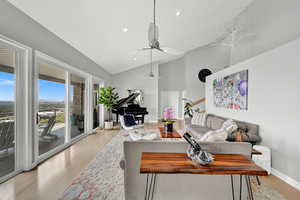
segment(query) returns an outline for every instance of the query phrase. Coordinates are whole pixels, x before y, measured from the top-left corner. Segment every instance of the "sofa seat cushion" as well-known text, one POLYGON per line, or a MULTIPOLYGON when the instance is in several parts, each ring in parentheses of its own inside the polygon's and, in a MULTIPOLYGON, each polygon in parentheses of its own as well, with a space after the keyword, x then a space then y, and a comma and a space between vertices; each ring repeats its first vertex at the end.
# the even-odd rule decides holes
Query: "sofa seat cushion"
POLYGON ((196 125, 192 125, 187 127, 186 126, 186 131, 190 134, 196 139, 201 139, 203 135, 209 131, 213 130, 212 129, 207 127, 204 127, 196 125))

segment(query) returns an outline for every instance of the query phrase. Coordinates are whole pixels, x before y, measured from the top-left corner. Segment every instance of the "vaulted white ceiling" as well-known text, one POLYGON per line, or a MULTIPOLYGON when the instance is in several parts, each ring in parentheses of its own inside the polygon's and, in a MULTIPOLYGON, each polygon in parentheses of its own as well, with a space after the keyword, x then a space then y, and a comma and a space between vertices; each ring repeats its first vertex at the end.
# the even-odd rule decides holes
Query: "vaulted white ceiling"
MULTIPOLYGON (((147 46, 147 33, 149 24, 152 20, 153 0, 39 0, 8 0, 14 5, 52 32, 87 56, 108 71, 114 74, 138 66, 149 63, 149 52, 139 53, 135 56, 136 50, 147 46), (123 32, 124 27, 128 28, 127 33, 123 32)), ((180 49, 185 52, 200 46, 208 44, 224 33, 226 29, 235 17, 247 7, 254 0, 157 0, 157 23, 159 27, 160 35, 160 43, 164 46, 180 49), (177 11, 181 11, 181 15, 176 16, 177 11)), ((173 57, 162 53, 155 53, 155 60, 161 60, 170 59, 173 57)))

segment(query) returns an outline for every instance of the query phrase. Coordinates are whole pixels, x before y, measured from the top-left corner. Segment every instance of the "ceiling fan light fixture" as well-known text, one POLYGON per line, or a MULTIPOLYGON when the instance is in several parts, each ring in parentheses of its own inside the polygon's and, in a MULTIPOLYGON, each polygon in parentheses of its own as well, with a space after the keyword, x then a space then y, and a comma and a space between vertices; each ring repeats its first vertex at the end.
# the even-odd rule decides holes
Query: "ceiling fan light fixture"
POLYGON ((175 15, 176 13, 176 16, 180 16, 181 15, 181 11, 176 11, 175 15))

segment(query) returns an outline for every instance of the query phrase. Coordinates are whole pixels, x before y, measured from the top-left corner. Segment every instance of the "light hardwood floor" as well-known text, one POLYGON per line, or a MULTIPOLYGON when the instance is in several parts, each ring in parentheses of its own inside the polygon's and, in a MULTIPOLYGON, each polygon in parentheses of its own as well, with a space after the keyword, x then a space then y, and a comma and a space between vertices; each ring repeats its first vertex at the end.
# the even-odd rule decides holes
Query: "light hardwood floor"
MULTIPOLYGON (((6 182, 0 185, 0 200, 57 200, 63 192, 71 183, 73 179, 78 175, 103 147, 106 144, 120 131, 117 130, 115 131, 100 131, 96 134, 87 137, 70 147, 42 163, 35 169, 29 172, 20 174, 6 182)), ((291 200, 300 200, 300 192, 274 176, 270 176, 262 179, 263 184, 269 184, 288 199, 291 200)), ((157 127, 157 124, 147 124, 146 128, 151 129, 157 127)), ((183 126, 179 123, 175 125, 177 128, 183 126)))

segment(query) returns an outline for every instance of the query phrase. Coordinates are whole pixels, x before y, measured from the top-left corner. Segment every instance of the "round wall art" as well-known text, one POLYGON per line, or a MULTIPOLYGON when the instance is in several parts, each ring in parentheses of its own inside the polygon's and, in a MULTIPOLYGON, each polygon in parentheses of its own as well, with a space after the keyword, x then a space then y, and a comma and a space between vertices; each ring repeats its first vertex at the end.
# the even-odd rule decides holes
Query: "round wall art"
POLYGON ((206 77, 212 74, 211 70, 210 70, 206 68, 202 69, 201 69, 198 74, 198 77, 200 81, 205 83, 206 81, 206 77))

